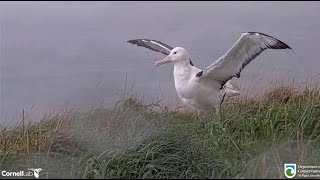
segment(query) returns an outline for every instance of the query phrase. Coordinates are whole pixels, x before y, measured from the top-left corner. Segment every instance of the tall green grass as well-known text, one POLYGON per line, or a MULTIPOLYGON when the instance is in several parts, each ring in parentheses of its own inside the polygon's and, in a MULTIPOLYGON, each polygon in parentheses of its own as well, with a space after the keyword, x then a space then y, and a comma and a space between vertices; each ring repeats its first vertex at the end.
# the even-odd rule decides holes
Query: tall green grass
POLYGON ((145 105, 137 99, 132 97, 123 101, 112 109, 97 108, 85 113, 62 111, 53 116, 47 117, 40 122, 35 124, 23 123, 24 125, 11 130, 2 129, 0 133, 0 169, 8 170, 20 170, 24 168, 39 167, 44 169, 41 173, 41 178, 186 178, 284 178, 283 167, 284 163, 296 163, 302 165, 320 165, 320 95, 319 88, 310 85, 298 90, 291 86, 282 85, 269 90, 262 96, 258 98, 244 98, 234 99, 224 104, 219 117, 212 113, 208 113, 203 117, 197 118, 196 113, 171 110, 167 109, 156 111, 149 105, 145 105))

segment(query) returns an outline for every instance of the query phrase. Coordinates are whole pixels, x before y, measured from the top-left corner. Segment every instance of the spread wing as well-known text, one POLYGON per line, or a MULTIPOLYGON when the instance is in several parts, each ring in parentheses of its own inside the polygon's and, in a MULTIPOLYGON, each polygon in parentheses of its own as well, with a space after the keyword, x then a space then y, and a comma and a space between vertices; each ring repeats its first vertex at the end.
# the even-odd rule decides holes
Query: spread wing
POLYGON ((137 46, 141 46, 152 50, 158 52, 162 53, 166 55, 169 55, 171 50, 173 49, 172 47, 161 42, 156 40, 142 39, 136 39, 132 40, 126 41, 132 44, 136 44, 137 46))
MULTIPOLYGON (((154 51, 159 52, 166 55, 169 55, 171 50, 173 49, 172 47, 166 44, 161 42, 161 41, 145 39, 133 39, 135 40, 131 40, 127 41, 128 43, 135 44, 138 46, 144 47, 154 51)), ((190 60, 190 64, 193 66, 191 59, 190 60)))
POLYGON ((221 57, 215 62, 202 71, 197 74, 197 77, 208 77, 217 81, 221 83, 222 86, 229 80, 234 77, 240 77, 240 74, 243 68, 259 55, 262 52, 267 49, 291 49, 290 47, 281 41, 271 36, 262 33, 254 32, 247 32, 243 33, 236 43, 221 57))

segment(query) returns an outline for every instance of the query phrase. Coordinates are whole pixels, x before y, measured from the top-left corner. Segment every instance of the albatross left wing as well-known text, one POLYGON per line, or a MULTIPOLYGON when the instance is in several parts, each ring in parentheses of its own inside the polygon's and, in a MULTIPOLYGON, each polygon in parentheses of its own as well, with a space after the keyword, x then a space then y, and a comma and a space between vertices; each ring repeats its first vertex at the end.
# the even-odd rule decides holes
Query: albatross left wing
POLYGON ((126 41, 132 44, 136 44, 137 46, 141 46, 152 50, 158 52, 160 52, 166 55, 169 55, 171 50, 173 49, 172 47, 168 45, 156 40, 142 39, 136 39, 132 40, 126 41))
MULTIPOLYGON (((169 55, 171 50, 173 49, 172 47, 162 42, 157 40, 143 39, 135 39, 127 41, 128 43, 135 44, 138 46, 144 47, 154 51, 162 53, 162 54, 169 55)), ((190 64, 193 66, 191 59, 190 60, 190 64)))

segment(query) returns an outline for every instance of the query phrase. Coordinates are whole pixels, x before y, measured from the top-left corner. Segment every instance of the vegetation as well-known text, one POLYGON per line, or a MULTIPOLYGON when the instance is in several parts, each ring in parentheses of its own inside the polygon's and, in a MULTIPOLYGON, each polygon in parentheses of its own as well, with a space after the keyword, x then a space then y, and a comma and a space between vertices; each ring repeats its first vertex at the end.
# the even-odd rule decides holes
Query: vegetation
POLYGON ((18 171, 32 167, 40 167, 44 169, 39 176, 43 178, 284 178, 283 167, 284 163, 296 163, 300 165, 320 165, 320 92, 318 88, 308 86, 301 90, 296 90, 293 86, 282 86, 274 87, 258 99, 246 98, 234 99, 224 104, 219 118, 213 112, 198 119, 196 113, 165 109, 155 110, 156 105, 144 105, 136 98, 132 97, 123 101, 113 109, 97 108, 85 113, 78 113, 70 111, 62 111, 54 115, 46 117, 38 123, 32 124, 25 122, 24 118, 21 126, 13 129, 1 129, 0 134, 0 169, 8 171, 18 171))

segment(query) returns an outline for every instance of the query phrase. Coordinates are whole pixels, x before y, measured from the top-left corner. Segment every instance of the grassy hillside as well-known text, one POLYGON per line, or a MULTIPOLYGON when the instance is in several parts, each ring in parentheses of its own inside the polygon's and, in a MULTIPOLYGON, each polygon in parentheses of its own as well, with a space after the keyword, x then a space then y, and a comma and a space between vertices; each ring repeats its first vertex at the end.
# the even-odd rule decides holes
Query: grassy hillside
POLYGON ((293 87, 283 86, 273 89, 258 99, 243 98, 228 102, 221 108, 221 116, 217 117, 214 113, 206 115, 198 120, 195 113, 182 112, 165 109, 160 111, 154 111, 151 105, 143 105, 134 98, 130 98, 117 105, 114 109, 95 109, 85 113, 78 113, 70 111, 60 112, 49 117, 45 117, 41 122, 34 124, 26 123, 22 126, 11 130, 2 129, 0 133, 0 170, 13 171, 18 171, 33 167, 40 167, 44 169, 40 174, 42 178, 186 178, 284 178, 283 169, 284 163, 296 163, 302 165, 320 165, 320 92, 318 88, 307 87, 302 90, 296 91, 293 87))

